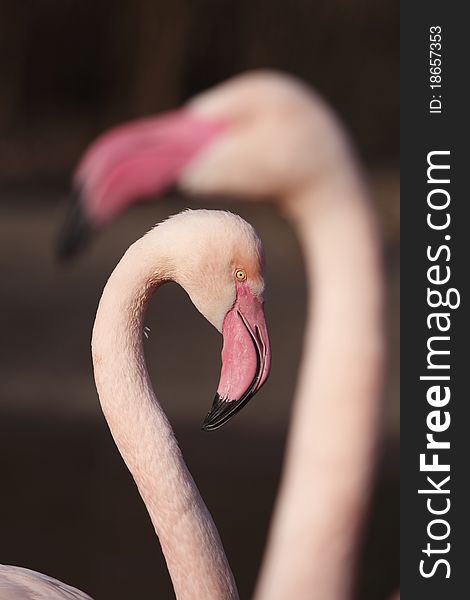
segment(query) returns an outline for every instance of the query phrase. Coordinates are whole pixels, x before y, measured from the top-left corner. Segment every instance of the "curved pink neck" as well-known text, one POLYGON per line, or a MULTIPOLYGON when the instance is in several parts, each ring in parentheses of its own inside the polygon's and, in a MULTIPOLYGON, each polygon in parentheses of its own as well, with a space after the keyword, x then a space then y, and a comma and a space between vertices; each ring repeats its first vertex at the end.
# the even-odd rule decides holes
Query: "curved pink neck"
POLYGON ((92 346, 95 377, 101 405, 116 444, 138 487, 159 538, 173 584, 176 596, 180 600, 191 600, 195 598, 225 600, 238 598, 236 586, 215 525, 186 466, 171 427, 153 391, 146 368, 142 344, 143 318, 147 304, 155 289, 169 277, 165 266, 168 262, 163 253, 155 250, 155 244, 148 244, 147 238, 158 235, 157 228, 132 245, 112 274, 104 290, 98 309, 93 332, 92 346))
POLYGON ((289 598, 300 600, 345 600, 350 597, 360 528, 369 497, 380 411, 379 397, 382 369, 382 291, 375 226, 369 210, 367 194, 353 166, 348 165, 336 173, 334 179, 296 194, 286 206, 303 247, 309 284, 309 305, 303 358, 290 431, 285 466, 264 562, 255 600, 278 600, 289 598))

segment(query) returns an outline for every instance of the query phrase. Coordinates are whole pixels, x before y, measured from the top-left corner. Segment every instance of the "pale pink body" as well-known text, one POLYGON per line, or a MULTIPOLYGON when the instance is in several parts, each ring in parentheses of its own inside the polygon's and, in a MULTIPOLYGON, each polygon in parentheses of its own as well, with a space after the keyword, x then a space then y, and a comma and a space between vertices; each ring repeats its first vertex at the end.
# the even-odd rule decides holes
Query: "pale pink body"
MULTIPOLYGON (((238 599, 238 592, 215 525, 186 466, 171 427, 153 391, 146 367, 143 349, 144 318, 147 305, 155 291, 168 281, 175 281, 184 288, 197 308, 225 336, 219 390, 229 406, 242 397, 251 385, 255 391, 266 381, 270 364, 269 341, 264 317, 262 296, 264 288, 261 242, 251 226, 238 216, 224 211, 188 210, 161 223, 129 248, 107 282, 98 309, 92 337, 92 350, 95 379, 102 408, 114 439, 124 460, 135 480, 162 546, 177 598, 181 600, 238 599), (239 350, 246 356, 239 361, 239 350)), ((61 598, 89 598, 80 592, 46 576, 20 568, 0 565, 0 600, 53 600, 61 598)))
MULTIPOLYGON (((153 392, 145 364, 142 342, 143 319, 148 301, 155 290, 169 279, 182 285, 201 312, 220 330, 225 314, 232 310, 236 285, 230 280, 231 268, 226 273, 225 264, 231 265, 234 255, 242 267, 258 270, 259 256, 259 242, 250 227, 240 217, 219 211, 186 211, 164 222, 130 247, 108 281, 99 306, 93 334, 92 350, 96 384, 103 410, 115 441, 136 482, 156 530, 166 559, 177 598, 183 600, 239 597, 214 523, 185 464, 171 427, 153 392), (206 252, 213 257, 214 264, 203 258, 206 252), (197 248, 201 243, 205 244, 204 252, 197 248)), ((260 273, 247 282, 256 294, 262 294, 263 283, 260 273)), ((249 304, 259 306, 260 300, 257 295, 249 304)), ((225 377, 222 369, 222 380, 230 385, 231 377, 225 377)), ((253 295, 251 290, 245 290, 242 297, 253 295)), ((237 371, 232 367, 230 373, 237 371)))

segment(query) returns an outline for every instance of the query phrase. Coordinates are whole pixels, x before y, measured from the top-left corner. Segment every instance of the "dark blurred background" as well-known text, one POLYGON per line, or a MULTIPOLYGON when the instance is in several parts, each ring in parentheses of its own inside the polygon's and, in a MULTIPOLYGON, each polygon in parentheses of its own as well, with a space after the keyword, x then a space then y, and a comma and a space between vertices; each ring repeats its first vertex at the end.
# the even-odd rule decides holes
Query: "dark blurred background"
MULTIPOLYGON (((398 7, 397 1, 347 0, 154 0, 102 0, 94 3, 81 0, 0 0, 0 272, 1 276, 0 409, 0 562, 21 565, 48 573, 83 589, 98 599, 172 598, 171 586, 160 550, 144 507, 110 437, 98 404, 92 376, 89 343, 95 309, 105 280, 127 246, 155 222, 185 207, 188 201, 177 197, 131 210, 99 237, 87 253, 72 265, 59 265, 53 251, 73 168, 85 147, 99 132, 115 123, 175 106, 197 92, 243 70, 262 67, 278 68, 298 75, 316 87, 338 111, 353 134, 368 169, 383 233, 383 260, 388 293, 387 320, 389 359, 384 397, 384 429, 373 502, 364 541, 356 596, 362 600, 385 598, 398 584, 398 361, 399 324, 398 7)), ((206 323, 175 284, 163 287, 154 299, 147 321, 152 333, 146 345, 151 378, 175 429, 189 467, 217 523, 243 599, 250 598, 260 561, 278 480, 301 348, 306 299, 302 259, 292 231, 272 208, 234 203, 230 207, 255 225, 265 244, 268 263, 267 316, 272 339, 273 363, 271 379, 249 407, 226 428, 210 436, 198 430, 211 403, 218 379, 221 336, 206 323)))

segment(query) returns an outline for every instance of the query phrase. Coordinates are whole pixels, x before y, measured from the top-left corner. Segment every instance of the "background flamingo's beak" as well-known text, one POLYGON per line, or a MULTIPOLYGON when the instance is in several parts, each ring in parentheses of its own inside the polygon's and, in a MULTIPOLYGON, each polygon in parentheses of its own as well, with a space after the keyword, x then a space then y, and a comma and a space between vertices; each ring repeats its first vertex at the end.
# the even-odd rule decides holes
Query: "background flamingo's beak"
POLYGON ((86 246, 92 236, 94 228, 82 205, 81 196, 79 189, 74 189, 70 194, 64 221, 58 237, 57 252, 60 259, 69 259, 75 255, 86 246))
POLYGON ((263 305, 260 299, 252 293, 247 284, 237 285, 237 298, 234 306, 227 314, 224 320, 222 331, 224 339, 222 353, 222 368, 218 389, 211 409, 203 423, 202 429, 206 431, 212 431, 222 426, 244 406, 250 400, 266 381, 270 370, 271 354, 269 339, 264 314, 263 305))
POLYGON ((89 238, 92 231, 110 221, 135 201, 163 193, 176 183, 182 171, 203 147, 214 139, 224 128, 223 123, 208 120, 195 115, 187 109, 181 109, 153 118, 140 119, 111 129, 91 144, 80 161, 74 176, 74 187, 65 221, 59 240, 59 254, 64 257, 70 256, 80 249, 89 238))

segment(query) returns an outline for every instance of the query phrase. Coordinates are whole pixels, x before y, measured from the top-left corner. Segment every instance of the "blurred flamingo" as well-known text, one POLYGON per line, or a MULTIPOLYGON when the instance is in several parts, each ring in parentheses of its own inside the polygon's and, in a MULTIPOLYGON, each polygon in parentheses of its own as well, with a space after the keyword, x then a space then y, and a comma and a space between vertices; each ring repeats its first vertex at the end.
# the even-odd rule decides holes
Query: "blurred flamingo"
MULTIPOLYGON (((115 441, 136 482, 160 541, 177 598, 183 600, 238 599, 238 592, 215 525, 186 466, 172 429, 152 389, 145 363, 142 341, 145 310, 154 291, 168 281, 176 281, 185 289, 196 307, 223 334, 222 367, 218 390, 211 410, 204 421, 203 429, 211 431, 223 425, 246 404, 265 382, 270 369, 270 347, 264 316, 262 296, 264 287, 261 242, 251 226, 239 217, 228 212, 199 210, 181 213, 160 224, 130 247, 110 277, 99 304, 92 339, 92 349, 95 378, 102 408, 115 441)), ((27 569, 0 564, 0 600, 47 600, 84 599, 90 597, 54 579, 27 569)))
POLYGON ((119 126, 99 137, 81 159, 75 177, 75 197, 61 241, 62 254, 71 254, 92 231, 101 227, 139 198, 156 196, 175 183, 184 191, 209 196, 231 196, 258 200, 273 199, 293 224, 303 248, 309 285, 309 301, 304 350, 281 485, 255 596, 256 600, 284 600, 291 599, 345 600, 351 593, 361 526, 367 507, 376 452, 383 362, 382 287, 376 224, 369 205, 369 195, 352 146, 333 112, 315 92, 292 77, 270 72, 246 73, 190 100, 181 110, 119 126))

